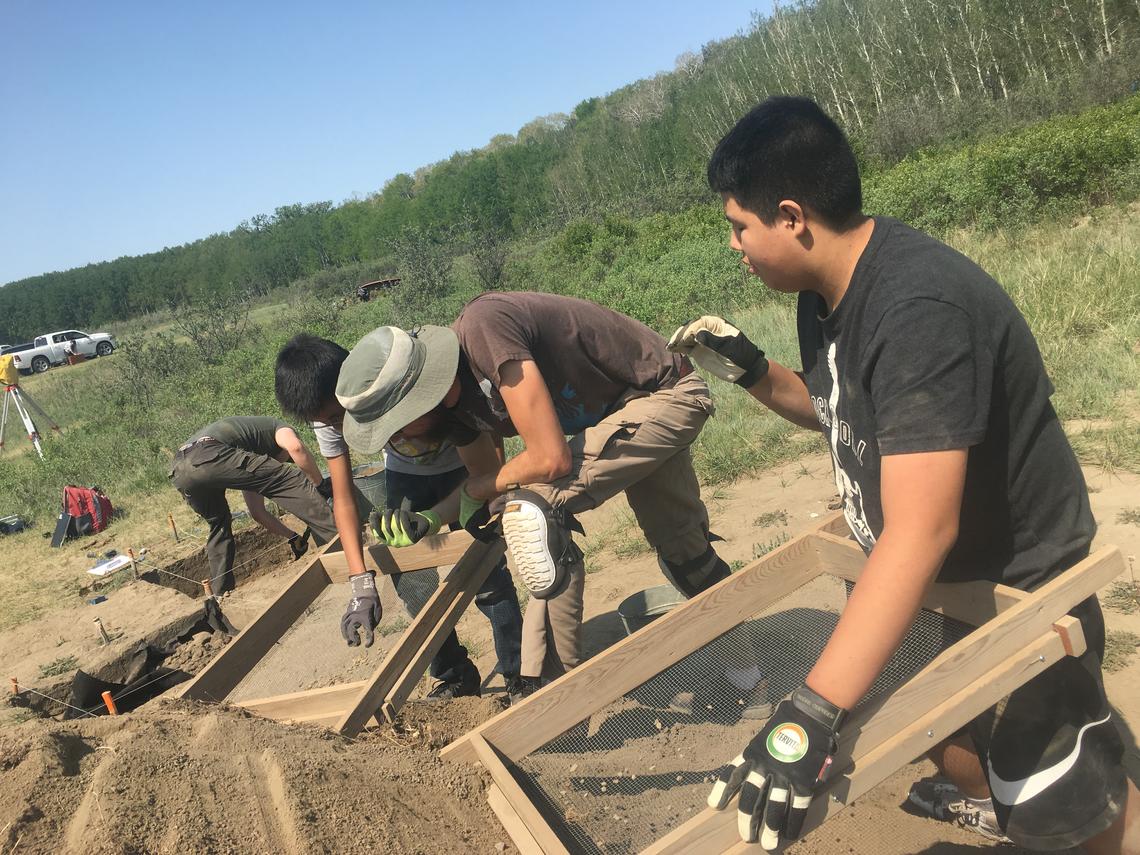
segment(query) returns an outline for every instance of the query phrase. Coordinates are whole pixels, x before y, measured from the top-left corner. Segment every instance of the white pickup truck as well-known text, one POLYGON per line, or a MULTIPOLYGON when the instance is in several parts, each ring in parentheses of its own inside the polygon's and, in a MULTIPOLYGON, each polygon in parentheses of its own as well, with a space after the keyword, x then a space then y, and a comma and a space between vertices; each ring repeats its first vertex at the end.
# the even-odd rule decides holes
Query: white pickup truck
POLYGON ((31 348, 12 353, 17 368, 23 371, 44 372, 51 366, 66 363, 69 353, 86 356, 105 356, 111 354, 115 348, 114 338, 108 333, 96 333, 90 334, 76 330, 65 330, 36 337, 31 348))

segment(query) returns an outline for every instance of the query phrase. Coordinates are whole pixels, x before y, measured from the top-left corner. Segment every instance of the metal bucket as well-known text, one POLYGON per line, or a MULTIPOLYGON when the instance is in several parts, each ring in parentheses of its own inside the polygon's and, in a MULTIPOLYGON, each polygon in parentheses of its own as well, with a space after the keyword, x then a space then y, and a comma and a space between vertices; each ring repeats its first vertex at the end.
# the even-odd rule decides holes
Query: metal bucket
POLYGON ((618 605, 617 612, 628 634, 632 634, 673 609, 685 601, 685 597, 671 585, 666 584, 649 588, 629 596, 618 605))
POLYGON ((371 506, 357 509, 365 520, 369 512, 374 508, 383 510, 386 505, 386 485, 384 467, 382 462, 359 465, 353 468, 353 475, 354 483, 359 492, 371 506))

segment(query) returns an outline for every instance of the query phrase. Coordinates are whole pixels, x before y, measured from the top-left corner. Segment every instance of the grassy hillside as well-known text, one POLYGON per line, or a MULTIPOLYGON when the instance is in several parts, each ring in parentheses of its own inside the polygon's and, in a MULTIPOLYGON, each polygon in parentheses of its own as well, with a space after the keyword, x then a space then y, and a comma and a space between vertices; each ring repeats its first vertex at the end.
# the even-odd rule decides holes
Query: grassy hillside
MULTIPOLYGON (((171 451, 202 424, 224 415, 278 412, 272 389, 272 365, 278 347, 302 329, 335 338, 349 347, 375 325, 407 321, 406 308, 388 298, 361 305, 300 296, 261 314, 262 320, 228 344, 219 344, 208 362, 188 339, 160 333, 130 342, 112 357, 26 379, 23 386, 66 427, 62 438, 48 438, 48 460, 42 463, 28 453, 22 435, 13 436, 0 468, 0 511, 32 514, 42 526, 54 515, 63 483, 98 483, 126 506, 156 492, 165 500, 177 500, 164 481, 171 451)), ((1140 469, 1140 409, 1135 396, 1140 367, 1140 221, 1133 206, 1101 208, 1078 218, 987 232, 974 229, 953 233, 949 241, 993 273, 1012 295, 1037 336, 1057 391, 1054 402, 1063 419, 1081 421, 1075 444, 1087 461, 1140 469)), ((735 255, 727 249, 725 228, 703 209, 674 217, 660 215, 631 223, 637 238, 619 250, 603 251, 607 232, 592 236, 589 253, 558 257, 550 265, 564 273, 564 290, 604 302, 643 318, 664 333, 700 310, 726 311, 776 358, 797 364, 791 300, 768 292, 757 279, 741 277, 735 255)), ((718 411, 694 450, 700 476, 714 483, 793 456, 814 439, 762 411, 734 388, 717 384, 718 411)), ((464 273, 465 285, 452 299, 432 306, 433 318, 444 323, 479 286, 464 273)), ((561 252, 555 245, 544 245, 527 263, 561 252)), ((232 309, 217 309, 222 326, 236 324, 232 309)))
MULTIPOLYGON (((213 363, 204 361, 192 341, 166 318, 161 328, 110 357, 26 379, 25 387, 65 426, 62 437, 47 439, 48 461, 37 461, 17 431, 0 461, 0 514, 18 512, 34 518, 31 531, 2 538, 7 561, 0 572, 0 628, 33 619, 52 603, 76 597, 79 550, 51 551, 39 534, 52 524, 64 483, 101 484, 125 514, 110 533, 117 548, 169 545, 165 514, 172 512, 184 531, 202 525, 165 480, 170 454, 192 431, 216 417, 242 413, 276 414, 272 393, 272 362, 278 346, 302 328, 351 344, 371 327, 401 318, 408 308, 386 300, 357 304, 305 296, 255 309, 258 325, 217 350, 213 363), (35 571, 50 564, 72 570, 35 571)), ((992 231, 964 230, 951 234, 951 243, 980 262, 1007 288, 1033 327, 1057 390, 1053 400, 1083 461, 1140 471, 1140 407, 1136 385, 1140 364, 1140 204, 1132 203, 1039 224, 992 231)), ((704 212, 633 222, 636 232, 657 233, 650 223, 677 229, 677 244, 663 241, 657 253, 619 252, 594 272, 600 295, 649 310, 662 333, 699 310, 722 308, 775 358, 797 364, 792 299, 768 293, 756 279, 742 280, 726 244, 725 228, 704 212), (652 296, 658 282, 668 289, 659 309, 652 296), (675 299, 681 285, 692 300, 687 306, 675 299), (625 290, 613 286, 617 280, 640 284, 625 290)), ((796 429, 764 410, 734 386, 712 381, 718 409, 693 449, 701 482, 712 485, 826 447, 820 435, 796 429)), ((239 317, 219 307, 214 335, 222 338, 240 328, 239 317)), ((589 264, 559 263, 569 282, 585 283, 589 264)), ((478 289, 471 273, 461 270, 456 301, 478 289)), ((458 308, 453 302, 433 305, 431 313, 443 321, 458 308)))

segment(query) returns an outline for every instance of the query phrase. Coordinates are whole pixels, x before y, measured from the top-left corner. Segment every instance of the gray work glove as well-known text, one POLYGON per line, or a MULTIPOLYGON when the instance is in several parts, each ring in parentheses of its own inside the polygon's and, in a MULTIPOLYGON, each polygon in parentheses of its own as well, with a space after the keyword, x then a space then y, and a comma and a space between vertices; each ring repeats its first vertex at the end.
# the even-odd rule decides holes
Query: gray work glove
POLYGON ((371 647, 374 642, 374 630, 381 620, 382 610, 373 572, 366 572, 349 578, 352 591, 352 596, 341 622, 342 635, 350 647, 360 646, 361 638, 357 634, 363 635, 364 647, 371 647))
POLYGON ((727 380, 748 389, 767 374, 769 365, 763 351, 754 344, 736 327, 724 319, 716 316, 703 316, 679 327, 670 339, 667 346, 670 351, 688 356, 701 369, 723 380, 727 380))

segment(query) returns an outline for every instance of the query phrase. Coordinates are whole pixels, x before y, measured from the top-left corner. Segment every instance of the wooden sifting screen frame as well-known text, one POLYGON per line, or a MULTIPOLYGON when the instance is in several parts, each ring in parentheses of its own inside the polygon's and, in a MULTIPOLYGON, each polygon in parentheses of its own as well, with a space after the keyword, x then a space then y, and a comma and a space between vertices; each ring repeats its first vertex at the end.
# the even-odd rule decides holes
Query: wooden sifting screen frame
MULTIPOLYGON (((859 708, 844 727, 834 765, 836 773, 813 802, 803 829, 805 834, 1065 655, 1080 655, 1087 647, 1080 623, 1066 612, 1107 584, 1126 568, 1118 548, 1105 546, 1031 594, 991 582, 934 583, 924 599, 923 607, 977 627, 904 683, 859 708)), ((493 778, 486 798, 523 855, 569 855, 569 847, 519 783, 512 764, 707 644, 824 573, 855 582, 867 560, 857 544, 838 533, 847 531, 842 515, 837 513, 682 605, 445 747, 440 755, 449 761, 480 763, 493 778)), ((705 809, 643 850, 644 855, 759 852, 759 846, 739 842, 735 811, 705 809)))
MULTIPOLYGON (((433 535, 412 546, 393 551, 380 543, 365 548, 365 565, 381 575, 455 565, 441 580, 437 589, 368 679, 323 688, 243 701, 234 705, 278 721, 323 725, 343 735, 354 736, 372 719, 392 721, 417 684, 435 655, 507 548, 501 538, 489 543, 480 542, 464 531, 433 535)), ((271 602, 178 694, 185 699, 222 703, 330 584, 348 580, 348 562, 336 537, 316 553, 271 602)), ((342 642, 330 638, 329 644, 342 642)))

